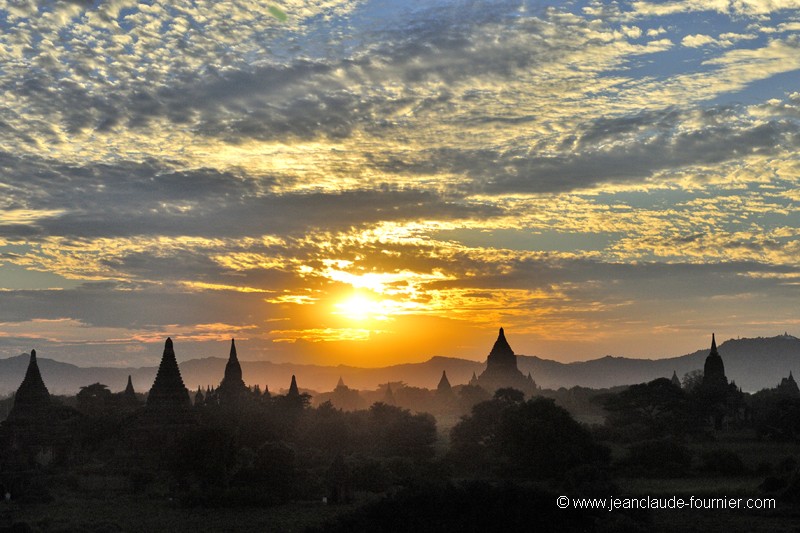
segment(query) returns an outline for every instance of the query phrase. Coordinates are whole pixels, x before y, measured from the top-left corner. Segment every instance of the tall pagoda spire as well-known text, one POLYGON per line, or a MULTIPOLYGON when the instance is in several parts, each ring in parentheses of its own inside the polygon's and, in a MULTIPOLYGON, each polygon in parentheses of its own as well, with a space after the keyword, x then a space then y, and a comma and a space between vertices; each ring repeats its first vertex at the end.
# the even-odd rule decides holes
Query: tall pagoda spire
POLYGON ((242 377, 242 372, 240 364, 238 360, 236 348, 234 339, 231 339, 231 344, 229 358, 225 368, 224 377, 222 383, 228 382, 234 384, 244 384, 242 377))
POLYGON ((8 416, 10 420, 22 418, 34 417, 46 411, 51 404, 51 400, 49 392, 46 387, 41 376, 36 357, 36 350, 31 350, 29 363, 24 378, 15 395, 12 409, 8 416))
POLYGON ((288 392, 287 395, 288 396, 292 397, 299 396, 299 389, 297 384, 295 375, 292 375, 290 387, 288 392))
POLYGON ((123 409, 131 409, 139 407, 140 403, 132 383, 132 378, 129 374, 126 387, 118 396, 120 400, 120 404, 123 409))
POLYGON ((231 339, 231 344, 229 358, 225 368, 224 376, 218 389, 218 393, 220 400, 224 402, 236 400, 247 392, 248 390, 242 378, 242 371, 238 358, 234 339, 231 339))
POLYGON ((135 391, 132 382, 132 376, 129 374, 126 387, 124 391, 126 395, 135 397, 135 391))
POLYGON ((516 360, 515 355, 506 338, 504 332, 504 328, 501 327, 497 338, 487 359, 487 363, 491 365, 507 365, 516 367, 516 360))
POLYGON ((437 393, 442 394, 448 394, 452 393, 452 388, 450 383, 446 375, 446 371, 443 370, 442 375, 437 387, 437 393))
POLYGON ((724 364, 722 359, 718 352, 714 333, 712 333, 712 341, 710 350, 704 364, 703 385, 709 387, 716 389, 721 389, 727 387, 728 383, 727 379, 725 375, 724 364))
POLYGON ((486 370, 478 377, 478 385, 491 392, 503 387, 510 387, 525 391, 532 388, 531 386, 517 366, 517 357, 506 339, 504 330, 501 326, 496 340, 487 358, 486 370))
POLYGON ((50 401, 50 397, 49 392, 44 383, 38 366, 35 349, 31 351, 29 363, 23 380, 15 395, 15 406, 19 404, 38 404, 44 402, 46 403, 50 401))
POLYGON ((126 387, 122 393, 123 401, 135 403, 138 403, 138 399, 134 388, 132 382, 132 376, 129 374, 126 387))
POLYGON ((165 346, 160 365, 153 385, 148 396, 147 403, 147 407, 187 407, 191 405, 189 395, 182 379, 176 358, 171 337, 165 341, 165 346))

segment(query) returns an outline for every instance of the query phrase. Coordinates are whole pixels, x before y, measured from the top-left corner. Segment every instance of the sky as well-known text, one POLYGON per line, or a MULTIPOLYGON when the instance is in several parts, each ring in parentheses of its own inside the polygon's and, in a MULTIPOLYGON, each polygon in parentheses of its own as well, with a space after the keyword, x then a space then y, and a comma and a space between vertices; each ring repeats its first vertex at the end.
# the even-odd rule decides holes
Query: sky
POLYGON ((240 359, 376 366, 425 360, 434 355, 485 359, 501 325, 516 353, 572 362, 610 355, 653 358, 679 355, 709 346, 711 339, 800 334, 800 157, 800 0, 705 0, 584 2, 389 0, 248 1, 0 0, 0 358, 36 349, 41 356, 82 365, 137 366, 158 362, 166 336, 173 336, 178 359, 226 355, 229 338, 236 337, 240 359))

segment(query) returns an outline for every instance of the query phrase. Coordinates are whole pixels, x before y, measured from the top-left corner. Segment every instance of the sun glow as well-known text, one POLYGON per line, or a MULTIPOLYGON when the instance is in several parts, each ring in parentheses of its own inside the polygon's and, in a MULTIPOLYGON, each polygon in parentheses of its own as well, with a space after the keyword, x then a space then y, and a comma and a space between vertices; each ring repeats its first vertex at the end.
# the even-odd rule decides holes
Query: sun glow
POLYGON ((361 322, 369 320, 384 321, 391 320, 395 316, 415 312, 419 312, 419 305, 413 302, 400 302, 390 299, 377 300, 368 295, 362 293, 358 293, 334 305, 336 309, 333 313, 354 321, 361 322))
POLYGON ((389 311, 384 304, 361 294, 356 294, 341 302, 334 305, 337 309, 335 313, 355 321, 364 321, 369 319, 380 320, 388 320, 389 311))

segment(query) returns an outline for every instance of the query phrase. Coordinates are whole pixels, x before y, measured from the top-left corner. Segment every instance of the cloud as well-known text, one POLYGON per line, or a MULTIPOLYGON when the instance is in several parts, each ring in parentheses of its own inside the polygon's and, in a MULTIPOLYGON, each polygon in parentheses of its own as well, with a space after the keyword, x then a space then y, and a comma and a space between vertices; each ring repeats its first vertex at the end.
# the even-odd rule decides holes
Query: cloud
POLYGON ((413 188, 380 187, 339 191, 284 193, 271 191, 276 181, 266 178, 253 178, 243 173, 223 172, 212 169, 175 170, 154 162, 142 163, 94 164, 78 167, 53 161, 0 154, 0 163, 9 171, 1 182, 7 192, 7 210, 0 231, 5 237, 60 236, 79 238, 122 237, 141 235, 236 237, 305 232, 313 228, 337 229, 394 220, 413 220, 434 217, 449 219, 491 216, 499 212, 495 207, 472 204, 461 197, 442 197, 437 192, 413 188), (23 182, 17 181, 16 176, 28 176, 23 182))
POLYGON ((380 171, 429 175, 441 173, 471 178, 465 191, 498 194, 561 192, 589 188, 600 184, 632 181, 643 182, 659 171, 694 166, 716 164, 757 154, 771 154, 797 149, 798 123, 780 120, 736 123, 721 118, 740 120, 723 107, 705 112, 701 116, 669 110, 656 113, 647 112, 621 118, 605 119, 583 125, 578 135, 569 140, 569 146, 560 155, 544 155, 520 147, 501 152, 491 149, 469 151, 445 148, 425 150, 406 159, 398 155, 373 162, 380 171), (698 118, 702 124, 687 129, 687 123, 698 118))
POLYGON ((699 34, 692 35, 687 35, 680 41, 683 46, 694 48, 702 47, 711 44, 716 44, 719 42, 715 39, 707 35, 699 34))

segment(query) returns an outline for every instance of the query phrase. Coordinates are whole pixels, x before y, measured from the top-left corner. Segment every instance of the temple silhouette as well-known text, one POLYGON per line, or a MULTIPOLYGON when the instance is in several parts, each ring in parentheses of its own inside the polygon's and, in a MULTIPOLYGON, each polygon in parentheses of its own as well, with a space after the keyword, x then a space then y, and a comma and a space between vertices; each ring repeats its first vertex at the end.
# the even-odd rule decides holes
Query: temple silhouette
POLYGON ((712 341, 709 354, 706 359, 704 364, 703 383, 703 387, 710 389, 725 389, 728 385, 728 381, 725 373, 723 360, 719 354, 717 348, 714 334, 712 332, 712 341))
POLYGON ((242 370, 238 358, 234 339, 231 339, 231 344, 229 358, 226 364, 223 378, 216 392, 219 402, 224 404, 233 403, 237 403, 247 394, 251 392, 247 387, 242 377, 242 370))
POLYGON ((486 369, 476 378, 476 384, 487 391, 491 393, 501 388, 515 388, 529 395, 536 394, 537 386, 529 372, 527 377, 517 368, 517 357, 506 339, 504 330, 501 326, 496 340, 487 358, 486 369))
POLYGON ((175 355, 172 339, 168 338, 165 343, 165 347, 156 377, 147 399, 147 408, 176 411, 189 407, 191 403, 188 392, 184 384, 175 355))

